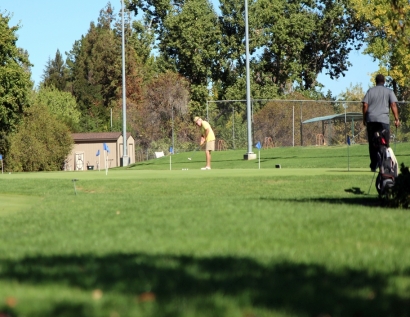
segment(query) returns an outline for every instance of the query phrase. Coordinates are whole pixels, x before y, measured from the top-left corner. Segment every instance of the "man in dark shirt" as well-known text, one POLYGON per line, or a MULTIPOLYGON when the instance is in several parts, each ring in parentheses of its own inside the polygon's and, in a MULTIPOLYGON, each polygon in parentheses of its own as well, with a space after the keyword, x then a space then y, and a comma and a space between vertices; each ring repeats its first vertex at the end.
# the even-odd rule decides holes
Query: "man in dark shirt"
MULTIPOLYGON (((384 86, 385 82, 385 77, 379 73, 376 77, 376 86, 369 89, 362 101, 363 107, 363 123, 367 128, 369 147, 369 151, 371 163, 370 164, 371 171, 375 171, 378 166, 377 149, 373 144, 373 140, 375 132, 380 132, 384 130, 390 131, 389 109, 391 109, 394 115, 396 128, 400 125, 399 117, 396 102, 398 102, 397 98, 392 90, 384 86)), ((389 142, 389 137, 390 133, 388 133, 388 139, 385 141, 389 142)))

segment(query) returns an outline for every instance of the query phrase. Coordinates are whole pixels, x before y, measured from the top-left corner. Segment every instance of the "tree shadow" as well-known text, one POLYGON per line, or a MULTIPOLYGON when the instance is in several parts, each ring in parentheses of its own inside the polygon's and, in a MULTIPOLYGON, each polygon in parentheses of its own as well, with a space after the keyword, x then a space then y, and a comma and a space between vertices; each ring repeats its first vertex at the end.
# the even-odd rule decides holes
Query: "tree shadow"
MULTIPOLYGON (((268 159, 291 159, 295 158, 300 159, 321 159, 319 160, 326 159, 334 159, 340 157, 340 154, 339 156, 338 153, 334 155, 318 156, 304 156, 302 157, 294 155, 295 156, 285 156, 267 157, 263 156, 268 159)), ((364 155, 357 154, 359 155, 350 155, 350 158, 363 157, 368 157, 368 154, 362 154, 364 155)))
POLYGON ((261 197, 260 199, 264 200, 281 201, 301 203, 314 202, 318 203, 339 204, 337 205, 343 204, 356 205, 360 206, 375 207, 379 207, 383 206, 383 205, 378 196, 366 195, 364 191, 356 187, 354 187, 349 189, 345 189, 345 192, 351 193, 357 196, 352 197, 311 197, 307 198, 289 199, 291 198, 286 199, 271 197, 261 197))
POLYGON ((338 173, 342 172, 347 173, 362 173, 367 171, 366 169, 362 168, 360 168, 356 170, 356 167, 354 170, 346 168, 340 169, 327 170, 327 172, 332 173, 338 173))
MULTIPOLYGON (((398 317, 410 315, 410 299, 388 291, 389 279, 400 277, 410 278, 409 270, 404 273, 379 273, 349 269, 332 271, 322 265, 293 263, 285 261, 267 264, 262 264, 250 258, 238 257, 220 257, 200 258, 189 256, 176 256, 137 254, 118 254, 100 256, 90 255, 74 256, 30 257, 20 260, 0 260, 0 279, 4 281, 16 281, 33 285, 60 284, 84 290, 100 289, 104 292, 114 292, 126 295, 136 295, 150 291, 156 295, 157 316, 170 315, 165 313, 177 300, 184 300, 190 303, 197 303, 202 316, 215 316, 215 311, 211 309, 214 295, 219 294, 236 301, 238 306, 257 309, 286 311, 293 315, 314 316, 324 315, 337 316, 394 316, 398 317), (198 304, 198 298, 203 299, 198 304)), ((54 303, 53 313, 61 310, 63 306, 67 308, 65 316, 85 317, 87 310, 75 303, 54 303)), ((175 317, 181 314, 170 314, 175 317)))

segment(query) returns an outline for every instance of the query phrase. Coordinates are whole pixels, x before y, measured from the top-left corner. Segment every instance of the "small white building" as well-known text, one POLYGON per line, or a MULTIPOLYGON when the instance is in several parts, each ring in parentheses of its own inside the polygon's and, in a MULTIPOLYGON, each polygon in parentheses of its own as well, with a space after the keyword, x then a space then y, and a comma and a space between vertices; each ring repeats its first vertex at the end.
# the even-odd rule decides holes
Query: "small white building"
MULTIPOLYGON (((118 167, 122 165, 121 162, 123 154, 123 136, 122 132, 103 132, 99 133, 73 133, 72 137, 74 141, 74 146, 66 161, 65 170, 77 170, 75 171, 98 169, 98 167, 105 168, 104 145, 105 143, 108 147, 109 151, 107 158, 108 168, 118 167)), ((135 142, 130 133, 127 133, 127 154, 129 158, 129 164, 135 163, 135 142)))

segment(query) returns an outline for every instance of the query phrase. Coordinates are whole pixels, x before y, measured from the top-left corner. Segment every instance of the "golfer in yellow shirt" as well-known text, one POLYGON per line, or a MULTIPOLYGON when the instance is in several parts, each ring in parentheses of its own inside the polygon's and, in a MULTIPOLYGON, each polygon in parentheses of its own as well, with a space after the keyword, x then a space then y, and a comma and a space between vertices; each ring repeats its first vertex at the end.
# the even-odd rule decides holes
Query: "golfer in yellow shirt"
POLYGON ((206 166, 200 169, 203 170, 210 170, 211 168, 211 152, 215 150, 215 136, 213 131, 209 123, 208 122, 203 120, 199 117, 195 117, 194 122, 197 126, 201 128, 201 139, 200 143, 201 147, 205 142, 206 164, 206 166))

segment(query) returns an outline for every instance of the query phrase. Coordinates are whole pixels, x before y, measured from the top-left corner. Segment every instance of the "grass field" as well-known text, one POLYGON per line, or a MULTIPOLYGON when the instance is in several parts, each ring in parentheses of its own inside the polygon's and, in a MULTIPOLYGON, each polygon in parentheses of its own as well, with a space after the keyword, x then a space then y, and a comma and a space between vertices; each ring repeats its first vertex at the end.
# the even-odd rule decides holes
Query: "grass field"
MULTIPOLYGON (((131 167, 100 171, 42 173, 14 173, 0 175, 0 316, 61 316, 74 317, 105 316, 109 317, 128 316, 281 316, 410 316, 410 254, 408 233, 410 226, 410 210, 388 209, 381 207, 368 166, 367 146, 356 145, 349 147, 276 148, 261 151, 259 160, 243 161, 243 151, 214 152, 212 171, 201 171, 205 157, 203 152, 183 153, 137 164, 131 167)), ((410 144, 398 143, 395 153, 399 161, 410 166, 410 144)))

